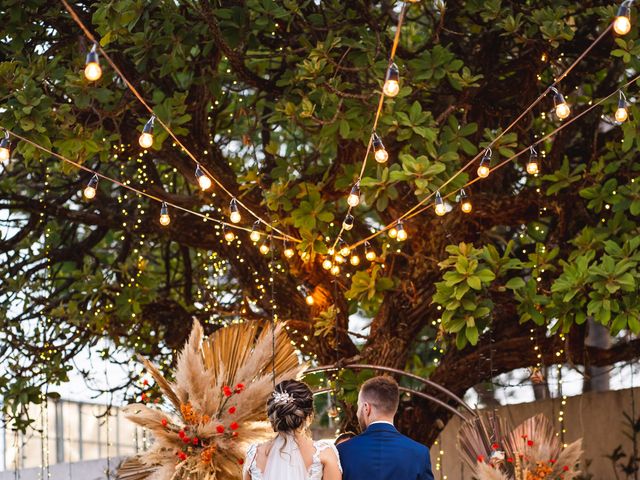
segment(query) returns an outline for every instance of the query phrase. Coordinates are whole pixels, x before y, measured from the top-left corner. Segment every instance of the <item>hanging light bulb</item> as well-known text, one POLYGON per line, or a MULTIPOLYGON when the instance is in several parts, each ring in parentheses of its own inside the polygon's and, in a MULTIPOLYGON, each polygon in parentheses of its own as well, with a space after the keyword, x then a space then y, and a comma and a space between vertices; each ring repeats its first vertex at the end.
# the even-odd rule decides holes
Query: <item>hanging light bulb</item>
POLYGON ((401 242, 407 240, 408 236, 406 231, 404 228, 403 222, 400 220, 397 225, 397 240, 401 242))
POLYGON ((352 229, 354 225, 354 216, 348 213, 345 218, 342 225, 344 230, 348 231, 352 229))
POLYGON ((285 240, 284 244, 284 248, 283 253, 286 258, 289 259, 293 257, 295 253, 294 249, 289 246, 285 240))
POLYGON ((561 120, 565 119, 570 116, 571 110, 564 97, 557 89, 552 87, 551 90, 554 94, 554 103, 556 116, 561 120))
POLYGON ((472 209, 472 204, 468 195, 464 189, 461 189, 460 194, 460 203, 462 212, 467 213, 471 213, 472 209))
POLYGON ((160 216, 159 219, 159 223, 163 226, 167 226, 170 224, 171 220, 168 210, 168 206, 166 202, 163 202, 161 206, 160 216))
POLYGON ((342 256, 347 257, 350 255, 350 250, 347 244, 341 238, 339 242, 339 243, 341 246, 339 252, 342 256))
POLYGON ((526 166, 527 173, 531 175, 535 175, 539 173, 539 161, 537 152, 533 146, 530 149, 530 156, 526 166))
POLYGON ((252 227, 252 230, 250 234, 250 238, 252 242, 256 243, 260 240, 261 236, 260 232, 259 231, 260 221, 255 221, 252 227))
POLYGON ((198 183, 201 189, 204 191, 208 190, 212 185, 212 181, 211 180, 203 171, 199 165, 196 166, 195 175, 198 183))
POLYGON ((360 201, 360 189, 359 182, 360 181, 356 182, 352 188, 347 200, 348 205, 352 207, 356 207, 359 205, 360 201))
POLYGON ((360 258, 357 253, 355 253, 350 257, 350 261, 351 265, 356 266, 358 266, 360 263, 360 258))
POLYGON ((381 164, 387 162, 389 157, 388 153, 383 144, 379 136, 374 131, 373 135, 372 144, 374 152, 374 156, 376 161, 381 164))
POLYGON ((267 242, 266 240, 260 245, 259 250, 261 254, 266 255, 270 252, 270 247, 267 242))
POLYGON ((619 98, 618 107, 615 113, 615 119, 620 123, 625 122, 628 118, 628 105, 626 97, 621 90, 619 93, 619 98))
POLYGON ((332 261, 328 258, 325 258, 322 263, 322 268, 326 270, 330 270, 331 269, 333 265, 332 261))
POLYGON ((340 253, 338 253, 334 255, 334 260, 336 263, 337 264, 341 264, 346 262, 346 260, 344 256, 340 253))
POLYGON ((98 180, 98 176, 94 174, 93 176, 88 183, 83 192, 85 198, 90 200, 91 199, 95 198, 97 191, 98 180))
POLYGON ((392 63, 388 68, 383 89, 384 94, 390 97, 394 97, 398 95, 400 89, 399 84, 399 70, 396 64, 392 63))
POLYGON ((366 241, 364 245, 365 247, 365 257, 368 261, 373 262, 376 258, 376 254, 375 252, 368 241, 366 241))
POLYGON ((102 75, 102 70, 100 65, 99 60, 97 49, 97 44, 94 44, 89 52, 86 57, 85 67, 84 74, 87 80, 92 81, 97 81, 102 75))
POLYGON ((446 206, 439 191, 436 191, 435 200, 435 211, 438 216, 444 216, 446 213, 446 206))
POLYGON ((632 0, 626 0, 620 6, 613 24, 614 31, 619 35, 624 35, 628 34, 631 29, 631 8, 632 0))
POLYGON ((313 297, 309 291, 306 292, 305 300, 307 304, 307 305, 311 306, 314 305, 315 301, 313 297))
POLYGON ((153 134, 155 118, 155 115, 152 115, 150 119, 146 123, 143 128, 143 130, 139 138, 139 144, 142 148, 146 149, 150 148, 153 144, 154 139, 153 134))
POLYGON ((388 231, 388 236, 393 239, 395 239, 396 238, 398 234, 398 230, 396 225, 393 225, 388 231))
POLYGON ((228 229, 226 225, 223 225, 223 229, 224 237, 227 242, 233 242, 234 239, 235 241, 235 233, 230 229, 228 229))
POLYGON ((331 268, 331 275, 332 273, 335 277, 336 276, 340 274, 340 267, 337 265, 333 265, 331 268))
POLYGON ((0 141, 0 162, 7 162, 10 158, 10 138, 9 133, 5 130, 5 135, 0 141))
POLYGON ((485 178, 490 174, 490 166, 492 154, 491 148, 487 148, 478 168, 477 173, 478 177, 485 178))
POLYGON ((237 201, 235 198, 232 198, 229 209, 230 209, 230 222, 238 224, 241 220, 241 215, 238 208, 237 201))

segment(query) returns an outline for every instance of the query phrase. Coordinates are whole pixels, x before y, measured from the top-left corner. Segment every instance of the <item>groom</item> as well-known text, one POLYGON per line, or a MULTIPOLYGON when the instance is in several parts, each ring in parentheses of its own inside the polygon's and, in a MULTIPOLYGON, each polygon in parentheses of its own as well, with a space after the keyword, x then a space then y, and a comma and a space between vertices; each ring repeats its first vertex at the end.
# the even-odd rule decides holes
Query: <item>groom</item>
POLYGON ((393 378, 386 376, 378 376, 365 382, 359 391, 357 416, 363 433, 339 445, 338 449, 343 469, 343 480, 434 480, 428 448, 400 434, 392 424, 399 404, 399 386, 393 378))

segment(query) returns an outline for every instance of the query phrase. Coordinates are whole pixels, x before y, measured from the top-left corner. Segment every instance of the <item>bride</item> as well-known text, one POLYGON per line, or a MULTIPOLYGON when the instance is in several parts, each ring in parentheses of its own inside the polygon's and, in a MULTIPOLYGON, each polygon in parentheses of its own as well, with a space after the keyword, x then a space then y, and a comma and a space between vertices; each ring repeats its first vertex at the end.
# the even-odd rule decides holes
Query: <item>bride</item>
POLYGON ((322 441, 314 442, 309 435, 309 428, 313 419, 313 394, 306 384, 293 380, 285 380, 278 384, 267 402, 267 413, 272 426, 277 435, 270 441, 260 444, 254 444, 249 447, 244 464, 243 480, 341 480, 342 476, 340 463, 337 450, 331 442, 322 441))

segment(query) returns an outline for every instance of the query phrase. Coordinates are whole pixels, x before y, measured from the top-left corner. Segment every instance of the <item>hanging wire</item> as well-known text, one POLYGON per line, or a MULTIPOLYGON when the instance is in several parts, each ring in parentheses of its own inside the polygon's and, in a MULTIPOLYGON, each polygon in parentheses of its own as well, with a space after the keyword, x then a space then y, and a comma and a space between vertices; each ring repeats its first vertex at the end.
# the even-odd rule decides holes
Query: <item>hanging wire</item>
POLYGON ((269 267, 270 272, 271 294, 271 324, 272 346, 272 382, 274 390, 276 385, 276 323, 277 319, 275 293, 275 250, 273 240, 273 233, 270 236, 270 243, 271 257, 269 267))

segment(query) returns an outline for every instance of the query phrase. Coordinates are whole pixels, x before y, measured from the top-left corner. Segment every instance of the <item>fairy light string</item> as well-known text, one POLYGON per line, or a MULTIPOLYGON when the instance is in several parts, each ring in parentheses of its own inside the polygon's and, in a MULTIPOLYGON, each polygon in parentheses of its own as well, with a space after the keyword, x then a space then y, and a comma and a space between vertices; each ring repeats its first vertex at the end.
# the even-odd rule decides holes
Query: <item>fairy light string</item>
POLYGON ((236 200, 237 204, 241 206, 257 220, 290 241, 300 242, 300 240, 287 234, 270 223, 254 212, 213 175, 180 140, 166 123, 160 118, 156 116, 153 110, 136 88, 128 79, 99 43, 95 37, 66 0, 60 0, 72 18, 84 33, 87 38, 94 44, 96 48, 122 80, 126 84, 128 88, 154 119, 169 135, 180 149, 185 152, 190 159, 223 191, 232 199, 236 200))

